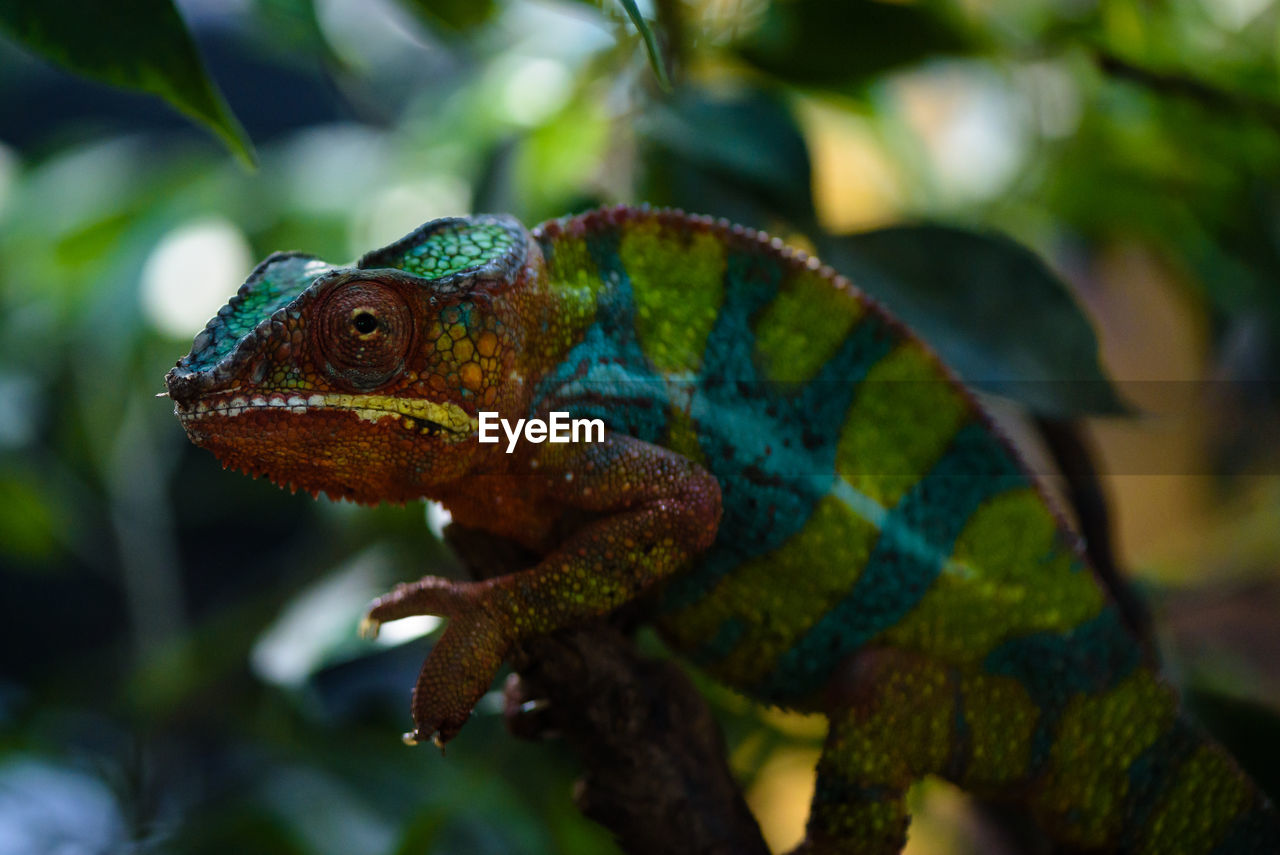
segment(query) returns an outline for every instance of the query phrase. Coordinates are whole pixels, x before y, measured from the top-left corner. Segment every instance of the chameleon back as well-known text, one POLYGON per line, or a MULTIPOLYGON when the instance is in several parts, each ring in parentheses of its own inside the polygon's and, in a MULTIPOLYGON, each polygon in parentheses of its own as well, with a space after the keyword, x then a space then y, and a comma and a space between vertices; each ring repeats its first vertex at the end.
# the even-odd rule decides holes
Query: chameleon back
POLYGON ((889 642, 958 665, 974 665, 1016 639, 1096 621, 1124 647, 1135 649, 1067 536, 1006 445, 932 353, 831 270, 757 233, 674 212, 603 211, 545 225, 536 233, 548 260, 550 280, 567 288, 594 287, 596 311, 567 355, 540 385, 534 409, 560 408, 604 419, 609 427, 668 447, 704 464, 722 483, 725 513, 714 549, 663 592, 661 626, 671 642, 718 678, 765 701, 808 707, 838 662, 868 642, 889 642))
POLYGON ((831 721, 809 825, 810 845, 826 840, 834 851, 896 852, 906 828, 905 788, 924 774, 939 774, 971 790, 1025 801, 1056 839, 1081 848, 1159 853, 1258 853, 1280 851, 1276 815, 1227 754, 1187 719, 1084 560, 1075 540, 974 401, 928 349, 832 270, 751 230, 675 212, 615 208, 545 224, 534 232, 548 262, 549 281, 575 304, 587 303, 558 363, 538 384, 533 411, 567 410, 678 452, 710 469, 721 485, 724 514, 714 546, 657 594, 657 625, 670 644, 720 680, 766 703, 827 713, 831 721))

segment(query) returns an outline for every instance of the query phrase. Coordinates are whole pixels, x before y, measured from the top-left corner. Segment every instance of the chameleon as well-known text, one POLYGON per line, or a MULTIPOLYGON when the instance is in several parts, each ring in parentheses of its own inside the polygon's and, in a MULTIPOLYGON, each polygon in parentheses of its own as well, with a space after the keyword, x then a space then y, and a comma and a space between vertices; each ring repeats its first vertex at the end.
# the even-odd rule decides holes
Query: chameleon
POLYGON ((187 437, 231 467, 290 488, 361 503, 439 501, 458 523, 516 541, 538 558, 525 570, 474 583, 429 576, 397 587, 370 607, 366 628, 417 614, 448 618, 412 693, 413 741, 453 739, 514 645, 627 606, 640 609, 672 650, 722 683, 762 704, 825 715, 829 721, 801 853, 896 853, 907 840, 909 786, 936 775, 974 793, 1021 804, 1056 842, 1073 851, 1234 855, 1280 852, 1280 822, 1274 807, 1225 750, 1194 723, 1088 562, 1079 539, 972 395, 926 344, 834 269, 760 231, 674 210, 612 206, 526 228, 507 215, 437 219, 346 267, 298 253, 274 253, 259 265, 164 379, 187 437), (478 442, 483 413, 536 420, 556 413, 604 421, 604 433, 590 442, 478 442))

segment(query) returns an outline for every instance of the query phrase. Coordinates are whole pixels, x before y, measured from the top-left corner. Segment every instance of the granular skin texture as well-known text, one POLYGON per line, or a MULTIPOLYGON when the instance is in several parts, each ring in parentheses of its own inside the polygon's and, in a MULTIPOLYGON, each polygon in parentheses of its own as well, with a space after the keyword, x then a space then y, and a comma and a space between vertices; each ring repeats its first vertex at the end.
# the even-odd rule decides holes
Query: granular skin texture
POLYGON ((438 220, 345 268, 293 253, 266 259, 165 379, 189 438, 233 467, 289 487, 365 503, 438 499, 463 525, 516 541, 541 559, 524 571, 473 584, 430 577, 401 586, 373 604, 369 626, 421 613, 451 618, 422 669, 413 697, 414 740, 446 741, 458 732, 513 645, 639 603, 674 650, 727 685, 765 704, 825 714, 830 721, 803 852, 896 853, 907 838, 906 789, 925 775, 941 776, 974 793, 1021 802, 1056 840, 1073 850, 1164 855, 1258 855, 1280 852, 1280 826, 1273 808, 1227 753, 1190 720, 1120 618, 1075 541, 989 419, 928 348, 836 272, 754 230, 684 213, 620 207, 544 223, 530 232, 508 216, 438 220), (513 422, 561 412, 607 425, 602 442, 485 444, 476 439, 482 410, 513 422))

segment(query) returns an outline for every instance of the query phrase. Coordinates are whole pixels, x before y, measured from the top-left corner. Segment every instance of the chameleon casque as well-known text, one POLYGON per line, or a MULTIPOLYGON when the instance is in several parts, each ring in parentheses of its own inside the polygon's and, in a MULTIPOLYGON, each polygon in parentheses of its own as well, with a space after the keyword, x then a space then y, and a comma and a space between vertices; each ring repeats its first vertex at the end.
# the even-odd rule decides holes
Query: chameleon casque
POLYGON ((1074 850, 1218 855, 1280 852, 1280 819, 1228 754, 1189 720, 1014 452, 930 350, 836 272, 756 231, 678 212, 618 207, 525 228, 505 215, 437 220, 346 268, 294 253, 272 255, 260 264, 165 379, 188 437, 231 466, 284 485, 365 503, 438 499, 458 522, 517 541, 542 557, 528 570, 479 583, 425 577, 376 601, 370 625, 420 613, 451 618, 425 664, 413 697, 414 738, 445 741, 456 735, 514 643, 641 601, 667 644, 714 677, 762 703, 825 714, 830 720, 803 852, 895 853, 905 843, 908 785, 926 775, 939 775, 970 791, 1022 802, 1054 839, 1074 850), (602 442, 482 444, 476 438, 480 410, 518 419, 558 411, 606 422, 602 442))

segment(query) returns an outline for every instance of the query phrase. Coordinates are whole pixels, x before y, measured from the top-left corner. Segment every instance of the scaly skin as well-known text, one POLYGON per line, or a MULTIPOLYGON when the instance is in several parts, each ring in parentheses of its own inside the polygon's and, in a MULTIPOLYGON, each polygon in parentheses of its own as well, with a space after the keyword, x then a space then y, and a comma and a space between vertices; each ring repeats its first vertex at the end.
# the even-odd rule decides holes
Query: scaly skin
POLYGON ((292 254, 266 260, 165 379, 188 436, 230 465, 285 485, 368 503, 436 498, 461 522, 517 541, 543 557, 527 571, 476 584, 429 578, 400 587, 373 604, 369 626, 419 613, 452 619, 425 664, 413 697, 414 739, 455 736, 513 644, 641 600, 671 646, 730 686, 764 702, 830 717, 804 852, 897 853, 906 835, 905 789, 922 775, 939 774, 974 792, 1018 800, 1063 844, 1082 850, 1219 855, 1280 852, 1280 820, 1227 754, 1192 725, 1124 627, 1073 539, 975 403, 927 348, 833 271, 752 231, 674 212, 616 208, 547 223, 529 233, 508 217, 437 221, 344 269, 292 254), (488 445, 476 442, 477 414, 488 409, 510 419, 560 412, 604 420, 609 432, 601 443, 488 445))

